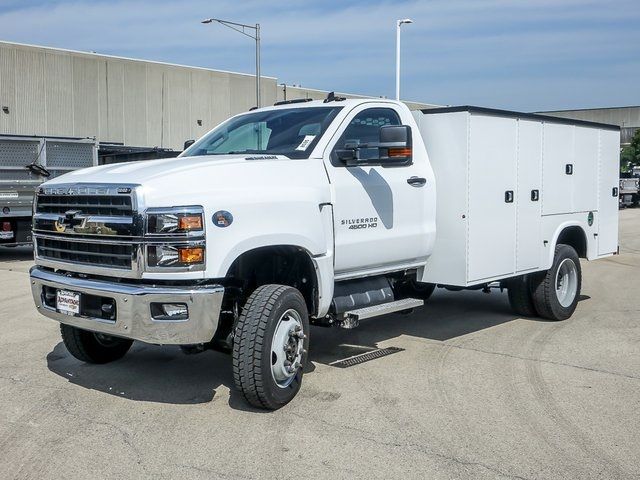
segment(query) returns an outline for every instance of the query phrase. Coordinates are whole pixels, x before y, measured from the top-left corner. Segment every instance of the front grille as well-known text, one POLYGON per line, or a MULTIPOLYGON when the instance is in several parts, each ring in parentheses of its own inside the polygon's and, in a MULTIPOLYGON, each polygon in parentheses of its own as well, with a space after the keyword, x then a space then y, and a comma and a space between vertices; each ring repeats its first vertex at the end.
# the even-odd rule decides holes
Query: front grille
POLYGON ((37 196, 36 212, 41 213, 49 213, 62 215, 71 210, 79 210, 86 215, 125 217, 132 215, 132 198, 128 195, 55 195, 41 194, 37 196))
POLYGON ((38 189, 35 202, 35 213, 33 221, 34 238, 36 247, 36 261, 40 261, 45 265, 88 273, 116 274, 125 277, 135 277, 138 273, 136 268, 139 242, 143 229, 138 209, 135 185, 109 184, 79 184, 55 184, 51 186, 44 185, 38 189))
POLYGON ((131 269, 133 256, 135 251, 135 246, 132 244, 112 244, 100 243, 99 239, 95 242, 89 243, 65 239, 38 238, 36 243, 38 257, 57 261, 74 263, 112 268, 131 269))

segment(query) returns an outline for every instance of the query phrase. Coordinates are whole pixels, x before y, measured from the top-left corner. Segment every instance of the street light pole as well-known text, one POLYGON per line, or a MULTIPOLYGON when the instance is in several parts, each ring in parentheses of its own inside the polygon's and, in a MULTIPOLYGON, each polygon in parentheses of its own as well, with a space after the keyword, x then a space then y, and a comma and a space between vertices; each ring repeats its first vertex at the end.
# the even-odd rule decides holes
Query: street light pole
POLYGON ((204 24, 215 22, 219 23, 240 33, 253 39, 256 43, 256 51, 255 55, 256 63, 256 104, 258 108, 261 107, 261 95, 260 52, 260 24, 255 24, 255 26, 238 23, 215 18, 210 18, 200 21, 204 24), (247 33, 247 29, 254 31, 254 35, 247 33))
POLYGON ((255 36, 256 44, 256 99, 257 107, 260 108, 261 106, 261 87, 260 76, 261 78, 260 66, 261 62, 260 57, 260 24, 257 23, 255 26, 256 38, 255 36))
POLYGON ((397 20, 396 39, 396 100, 400 101, 400 49, 401 29, 402 24, 408 24, 413 23, 413 20, 406 18, 407 19, 397 20))

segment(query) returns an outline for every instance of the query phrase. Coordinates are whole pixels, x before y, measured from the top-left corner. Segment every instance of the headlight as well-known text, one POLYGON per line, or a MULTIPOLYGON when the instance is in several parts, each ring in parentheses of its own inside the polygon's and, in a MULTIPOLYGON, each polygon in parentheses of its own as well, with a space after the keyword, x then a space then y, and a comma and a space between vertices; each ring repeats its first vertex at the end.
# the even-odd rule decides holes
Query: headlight
POLYGON ((196 206, 186 206, 188 207, 155 208, 147 210, 146 225, 147 236, 146 251, 146 267, 152 271, 189 271, 204 270, 205 266, 204 212, 202 207, 196 206))
POLYGON ((179 246, 168 244, 152 245, 148 247, 148 265, 151 267, 186 267, 194 265, 204 264, 205 254, 205 250, 204 246, 179 246))
POLYGON ((162 210, 149 210, 147 217, 147 231, 151 234, 170 234, 196 232, 203 232, 203 216, 201 208, 189 207, 178 207, 178 208, 162 210))

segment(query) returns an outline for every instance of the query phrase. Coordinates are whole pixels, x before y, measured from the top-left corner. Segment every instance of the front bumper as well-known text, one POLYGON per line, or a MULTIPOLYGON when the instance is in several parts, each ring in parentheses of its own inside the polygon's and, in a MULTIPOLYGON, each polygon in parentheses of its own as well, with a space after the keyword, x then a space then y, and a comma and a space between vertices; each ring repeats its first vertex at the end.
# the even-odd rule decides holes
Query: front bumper
POLYGON ((40 313, 59 322, 87 330, 141 341, 154 344, 170 344, 183 345, 205 343, 212 339, 217 327, 224 289, 221 285, 209 285, 185 287, 138 285, 126 284, 66 276, 35 266, 30 271, 32 292, 36 306, 40 313), (90 296, 114 299, 116 308, 115 321, 80 314, 73 316, 61 313, 45 301, 44 287, 67 290, 90 296), (186 320, 154 320, 151 315, 151 303, 182 303, 187 305, 189 314, 186 320))

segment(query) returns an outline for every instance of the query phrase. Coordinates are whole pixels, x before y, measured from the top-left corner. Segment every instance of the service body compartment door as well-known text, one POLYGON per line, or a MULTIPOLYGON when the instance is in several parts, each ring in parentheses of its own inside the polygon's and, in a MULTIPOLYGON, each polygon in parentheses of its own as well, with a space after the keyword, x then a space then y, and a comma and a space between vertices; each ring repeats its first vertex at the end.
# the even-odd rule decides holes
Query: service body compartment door
POLYGON ((573 175, 573 212, 585 212, 597 210, 597 195, 593 194, 598 190, 598 171, 599 131, 595 128, 576 126, 574 128, 574 162, 575 160, 573 175))
POLYGON ((470 283, 497 276, 505 275, 515 272, 516 220, 516 206, 515 202, 517 154, 517 120, 513 118, 505 118, 471 114, 470 120, 469 172, 468 277, 470 283))
POLYGON ((599 166, 598 199, 599 232, 598 237, 598 255, 606 255, 616 252, 618 247, 618 198, 619 190, 619 165, 620 135, 619 131, 609 130, 600 130, 599 166))
POLYGON ((517 205, 517 235, 516 258, 516 272, 522 272, 539 267, 541 245, 542 185, 542 124, 536 121, 518 120, 518 166, 517 175, 518 181, 516 201, 517 205))
POLYGON ((574 145, 573 138, 575 126, 545 122, 544 127, 543 176, 543 184, 544 194, 542 198, 543 215, 567 213, 573 212, 573 193, 574 145))

